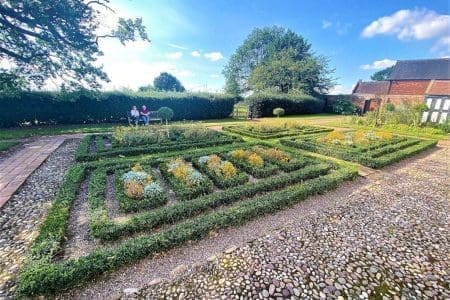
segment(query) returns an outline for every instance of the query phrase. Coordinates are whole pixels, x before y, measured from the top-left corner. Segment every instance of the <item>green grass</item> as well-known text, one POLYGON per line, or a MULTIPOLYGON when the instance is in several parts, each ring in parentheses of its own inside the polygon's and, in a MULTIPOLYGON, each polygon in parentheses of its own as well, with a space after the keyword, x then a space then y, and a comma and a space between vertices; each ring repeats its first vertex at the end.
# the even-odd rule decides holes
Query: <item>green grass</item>
POLYGON ((20 143, 20 141, 16 140, 8 140, 6 141, 0 141, 0 152, 5 151, 6 151, 11 148, 20 143))
POLYGON ((0 140, 18 139, 35 136, 46 135, 72 134, 79 133, 86 133, 107 132, 112 131, 115 126, 118 126, 118 124, 77 124, 75 125, 60 125, 42 126, 30 127, 8 128, 4 128, 0 129, 0 140))
POLYGON ((425 138, 430 139, 437 139, 441 140, 449 138, 449 134, 444 133, 443 131, 437 128, 429 127, 413 127, 401 124, 397 124, 378 126, 378 127, 362 125, 352 124, 349 117, 344 117, 344 118, 333 120, 329 122, 326 126, 345 128, 350 128, 370 130, 374 130, 390 132, 395 134, 402 135, 410 137, 425 138))

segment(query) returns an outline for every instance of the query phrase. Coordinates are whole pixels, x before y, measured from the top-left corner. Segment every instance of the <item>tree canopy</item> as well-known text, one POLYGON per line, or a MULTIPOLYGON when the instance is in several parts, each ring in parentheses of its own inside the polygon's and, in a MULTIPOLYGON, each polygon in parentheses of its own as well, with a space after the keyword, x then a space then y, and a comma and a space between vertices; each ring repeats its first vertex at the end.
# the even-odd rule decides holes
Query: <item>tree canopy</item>
POLYGON ((329 69, 327 59, 314 55, 311 51, 311 45, 301 36, 291 30, 275 26, 254 29, 242 44, 231 57, 223 72, 226 79, 226 89, 228 93, 244 92, 251 90, 276 89, 281 92, 288 92, 293 89, 298 89, 305 93, 322 92, 333 86, 333 80, 329 75, 334 71, 329 69))
POLYGON ((372 80, 376 81, 380 81, 389 80, 391 74, 393 70, 393 66, 386 68, 382 70, 375 72, 371 77, 372 80))
POLYGON ((184 92, 185 88, 184 87, 176 77, 166 72, 162 72, 159 76, 155 78, 153 84, 155 89, 158 90, 163 91, 167 91, 184 92))
POLYGON ((146 30, 141 18, 131 19, 119 18, 116 28, 104 34, 99 33, 101 14, 107 10, 113 11, 109 5, 110 0, 60 0, 56 1, 38 0, 31 1, 25 0, 2 0, 0 6, 0 58, 10 62, 11 68, 0 69, 2 73, 13 74, 38 87, 42 87, 48 78, 59 79, 63 82, 63 89, 73 87, 85 87, 96 88, 100 87, 102 81, 108 81, 107 74, 98 66, 93 64, 102 53, 99 48, 99 40, 103 38, 116 38, 123 44, 129 41, 134 41, 139 38, 148 41, 146 30))

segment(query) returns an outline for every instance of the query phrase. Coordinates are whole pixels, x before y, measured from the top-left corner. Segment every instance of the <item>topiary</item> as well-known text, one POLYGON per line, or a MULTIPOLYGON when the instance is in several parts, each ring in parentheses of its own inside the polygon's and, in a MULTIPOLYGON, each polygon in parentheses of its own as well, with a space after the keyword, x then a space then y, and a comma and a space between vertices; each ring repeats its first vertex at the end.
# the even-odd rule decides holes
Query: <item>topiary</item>
POLYGON ((165 120, 166 124, 173 118, 174 114, 173 110, 171 108, 167 107, 160 107, 157 112, 159 117, 163 120, 165 120))
POLYGON ((284 115, 285 114, 285 110, 282 108, 278 107, 273 110, 273 115, 277 116, 279 119, 279 117, 284 115))

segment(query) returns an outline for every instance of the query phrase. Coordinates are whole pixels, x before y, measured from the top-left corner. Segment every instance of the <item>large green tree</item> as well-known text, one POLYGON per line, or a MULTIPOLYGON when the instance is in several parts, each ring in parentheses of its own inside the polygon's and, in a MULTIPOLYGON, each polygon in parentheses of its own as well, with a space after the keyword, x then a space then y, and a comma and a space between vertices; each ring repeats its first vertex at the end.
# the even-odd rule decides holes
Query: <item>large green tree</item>
POLYGON ((334 82, 329 75, 333 72, 328 67, 327 60, 316 56, 311 51, 311 46, 303 37, 292 31, 281 27, 274 26, 254 29, 232 56, 223 71, 226 81, 226 86, 227 92, 236 93, 236 90, 243 92, 254 89, 277 88, 281 91, 289 91, 292 87, 302 88, 304 92, 323 91, 331 87, 334 82), (276 79, 270 78, 276 74, 276 79), (308 77, 302 77, 308 74, 308 77), (294 82, 296 80, 300 82, 294 82))
POLYGON ((119 18, 116 28, 104 33, 99 33, 100 22, 102 15, 105 11, 112 11, 109 0, 59 0, 55 1, 43 0, 2 0, 0 4, 0 60, 9 61, 10 67, 1 69, 0 72, 9 73, 22 78, 38 87, 42 86, 48 78, 60 79, 63 83, 63 88, 82 87, 99 88, 102 81, 108 81, 107 75, 99 66, 94 63, 102 53, 99 48, 99 41, 104 38, 116 38, 123 44, 129 41, 134 41, 138 38, 148 41, 146 30, 141 18, 133 19, 127 19, 119 18))
POLYGON ((297 61, 296 49, 290 48, 274 54, 272 58, 267 62, 256 67, 252 72, 250 76, 249 83, 250 88, 255 91, 261 91, 270 89, 285 93, 293 91, 302 92, 308 94, 313 94, 318 91, 322 92, 327 90, 332 85, 332 81, 328 76, 327 59, 320 57, 309 56, 297 61))
POLYGON ((159 76, 155 78, 153 84, 155 89, 158 90, 163 91, 167 91, 184 92, 185 88, 184 87, 176 77, 166 72, 162 72, 159 76))
POLYGON ((376 72, 371 76, 371 79, 375 81, 380 81, 389 80, 391 74, 393 70, 393 66, 391 66, 376 72))

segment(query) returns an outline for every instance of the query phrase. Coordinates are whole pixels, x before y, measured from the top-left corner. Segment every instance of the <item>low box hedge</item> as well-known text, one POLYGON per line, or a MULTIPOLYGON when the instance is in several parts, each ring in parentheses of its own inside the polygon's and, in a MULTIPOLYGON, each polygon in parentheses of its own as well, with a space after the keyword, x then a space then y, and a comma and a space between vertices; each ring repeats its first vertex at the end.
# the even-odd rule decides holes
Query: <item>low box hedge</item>
MULTIPOLYGON (((48 259, 30 260, 19 276, 17 292, 19 296, 33 296, 43 294, 51 294, 75 287, 107 272, 112 271, 138 260, 175 247, 191 240, 198 240, 208 235, 212 230, 241 225, 257 217, 286 208, 315 194, 320 194, 337 187, 342 181, 354 178, 358 174, 354 168, 340 168, 329 174, 322 176, 279 190, 258 196, 225 209, 216 211, 196 217, 188 221, 180 223, 158 233, 132 238, 112 247, 98 249, 87 255, 76 259, 71 259, 60 262, 53 262, 48 259)), ((65 217, 64 224, 66 224, 68 216, 65 217)))

